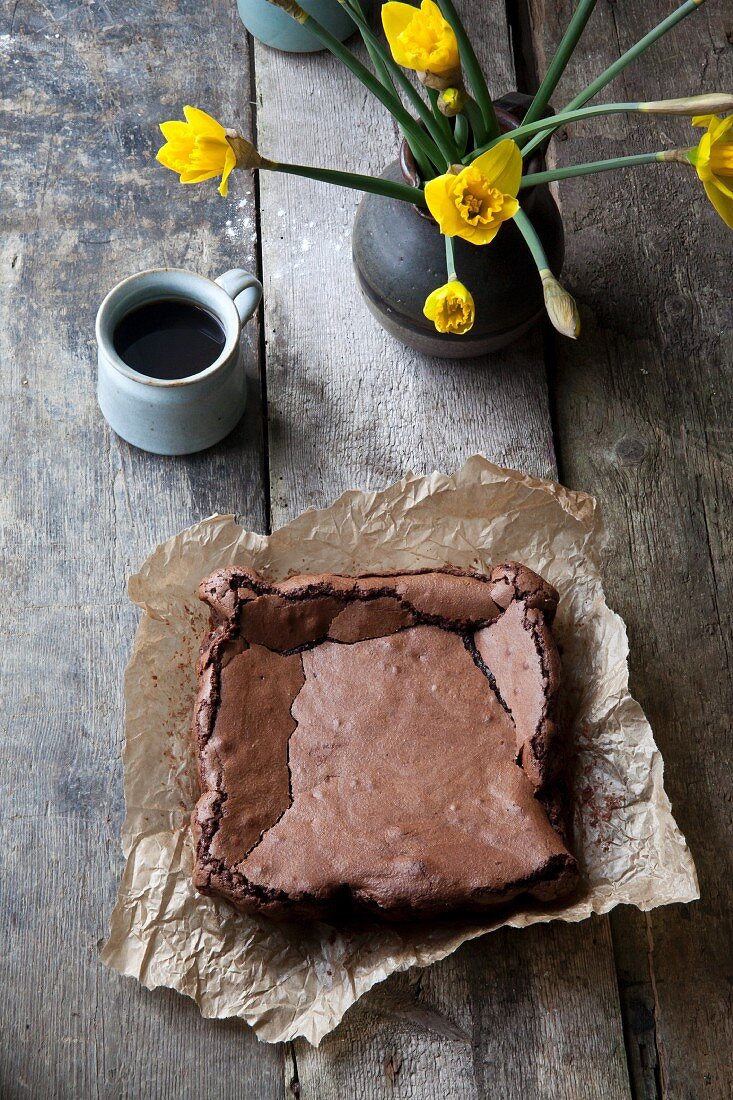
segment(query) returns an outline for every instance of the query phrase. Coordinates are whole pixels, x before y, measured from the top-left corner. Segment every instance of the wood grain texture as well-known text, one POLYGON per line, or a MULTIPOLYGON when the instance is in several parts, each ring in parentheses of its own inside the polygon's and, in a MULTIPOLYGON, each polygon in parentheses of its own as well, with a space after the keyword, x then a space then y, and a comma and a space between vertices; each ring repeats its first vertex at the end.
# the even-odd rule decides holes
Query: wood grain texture
MULTIPOLYGON (((660 909, 646 916, 629 909, 613 914, 612 922, 634 1094, 640 1098, 729 1098, 733 1093, 733 836, 730 727, 733 704, 731 669, 733 426, 730 398, 733 364, 733 312, 731 308, 731 235, 709 205, 693 171, 660 169, 563 183, 560 190, 566 226, 570 228, 566 281, 583 305, 584 334, 578 344, 558 343, 553 391, 563 480, 599 495, 611 539, 606 581, 610 600, 629 625, 632 689, 648 714, 666 762, 665 785, 697 863, 703 900, 691 906, 660 909)), ((731 8, 721 0, 712 0, 608 88, 616 99, 653 99, 731 87, 733 74, 731 8)), ((667 2, 652 0, 649 4, 598 5, 564 85, 563 102, 669 10, 667 2)), ((696 134, 685 120, 614 120, 572 130, 555 148, 558 162, 591 160, 621 152, 692 144, 696 134)), ((540 55, 549 55, 573 4, 531 1, 535 40, 540 55)))
MULTIPOLYGON (((502 463, 545 476, 555 471, 540 333, 536 333, 501 355, 464 363, 424 359, 401 347, 381 331, 360 299, 351 268, 349 235, 359 195, 303 180, 262 173, 260 182, 272 515, 276 527, 309 506, 328 504, 342 489, 382 487, 407 471, 453 470, 477 450, 502 463)), ((554 926, 492 935, 419 975, 393 979, 364 999, 317 1051, 295 1043, 284 1084, 304 1100, 395 1096, 465 1100, 516 1097, 616 1099, 629 1095, 608 921, 594 921, 571 927, 554 926)), ((328 57, 295 58, 255 47, 258 146, 265 156, 377 172, 396 155, 397 138, 388 120, 340 65, 328 57)), ((473 35, 494 75, 492 90, 498 95, 514 86, 503 4, 473 7, 473 35)))
POLYGON ((4 705, 0 725, 1 844, 0 1093, 4 1098, 187 1097, 281 1096, 281 1052, 261 1045, 240 1025, 205 1022, 193 1003, 167 991, 150 993, 102 967, 98 957, 121 871, 121 681, 138 616, 125 597, 125 581, 157 542, 214 510, 239 509, 247 523, 260 530, 265 522, 256 330, 253 325, 247 355, 252 400, 243 424, 223 446, 191 459, 164 459, 132 450, 109 431, 96 408, 93 321, 99 299, 118 279, 148 265, 186 265, 207 274, 254 263, 252 194, 245 189, 227 203, 212 189, 184 189, 151 159, 160 141, 154 124, 191 102, 248 120, 249 76, 247 47, 231 5, 221 0, 203 6, 190 0, 140 0, 135 6, 53 0, 13 0, 0 6, 2 190, 0 209, 0 370, 2 485, 2 652, 4 705))

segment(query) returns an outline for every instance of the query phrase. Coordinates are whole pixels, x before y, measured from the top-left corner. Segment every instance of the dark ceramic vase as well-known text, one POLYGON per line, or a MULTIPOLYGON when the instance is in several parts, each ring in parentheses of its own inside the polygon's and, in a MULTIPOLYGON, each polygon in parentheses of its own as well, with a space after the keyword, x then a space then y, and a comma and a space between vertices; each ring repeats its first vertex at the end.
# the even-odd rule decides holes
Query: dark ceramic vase
MULTIPOLYGON (((447 281, 444 240, 431 216, 403 201, 367 194, 360 200, 352 235, 353 260, 359 286, 372 313, 389 334, 423 354, 453 358, 475 357, 502 348, 518 338, 544 315, 542 288, 537 269, 523 237, 512 220, 505 223, 490 245, 476 246, 454 237, 457 276, 473 294, 477 316, 472 330, 463 336, 440 334, 422 312, 427 295, 447 281)), ((564 256, 564 237, 561 216, 546 184, 520 192, 521 204, 543 243, 553 273, 559 276, 564 256)), ((502 130, 508 131, 519 124, 532 98, 515 92, 496 101, 495 105, 502 130)), ((401 158, 382 173, 384 179, 413 182, 414 162, 404 146, 401 158)), ((541 151, 527 162, 528 173, 541 169, 541 151)))

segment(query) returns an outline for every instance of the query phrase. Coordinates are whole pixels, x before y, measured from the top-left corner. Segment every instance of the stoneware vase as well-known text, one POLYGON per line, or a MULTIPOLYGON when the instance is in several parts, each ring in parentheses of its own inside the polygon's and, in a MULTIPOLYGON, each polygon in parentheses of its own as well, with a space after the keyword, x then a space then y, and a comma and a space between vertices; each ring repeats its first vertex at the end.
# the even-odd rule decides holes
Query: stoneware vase
MULTIPOLYGON (((447 358, 469 358, 495 351, 517 339, 542 317, 544 310, 542 290, 537 268, 521 234, 512 221, 505 222, 491 244, 479 247, 454 237, 457 276, 472 292, 477 316, 472 330, 463 336, 438 333, 422 312, 427 295, 447 281, 444 240, 430 214, 402 201, 369 194, 363 197, 357 212, 352 235, 353 261, 358 283, 370 311, 389 334, 420 353, 447 358)), ((554 275, 560 275, 564 255, 564 237, 561 216, 546 184, 519 192, 521 204, 543 243, 554 275)), ((532 98, 514 92, 496 101, 495 106, 502 131, 508 132, 519 124, 532 98)), ((410 150, 403 144, 400 160, 390 165, 382 175, 387 179, 419 184, 410 150)), ((542 154, 540 149, 527 163, 527 172, 540 171, 542 154)))
MULTIPOLYGON (((325 49, 320 41, 288 14, 264 0, 237 0, 239 14, 247 30, 259 41, 271 47, 282 51, 299 53, 314 52, 325 49)), ((337 0, 300 0, 302 7, 342 42, 355 33, 356 25, 337 0)))

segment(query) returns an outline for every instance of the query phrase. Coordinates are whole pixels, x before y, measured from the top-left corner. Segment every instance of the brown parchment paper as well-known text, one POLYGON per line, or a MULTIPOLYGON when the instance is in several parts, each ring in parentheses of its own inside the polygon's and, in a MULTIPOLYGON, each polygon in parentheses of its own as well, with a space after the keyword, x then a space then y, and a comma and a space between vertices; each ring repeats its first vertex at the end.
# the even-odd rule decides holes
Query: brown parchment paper
POLYGON ((507 557, 524 562, 557 586, 561 597, 554 631, 563 654, 564 713, 578 751, 575 769, 575 847, 588 888, 582 899, 561 909, 520 913, 503 922, 517 927, 554 918, 575 922, 625 902, 645 910, 671 902, 686 902, 699 897, 694 865, 663 788, 663 763, 642 709, 629 694, 625 624, 606 605, 598 569, 604 538, 596 503, 590 496, 496 466, 476 455, 455 475, 410 476, 381 492, 348 492, 324 511, 309 510, 268 538, 243 530, 231 516, 215 516, 196 524, 158 547, 129 582, 129 595, 144 611, 125 678, 126 720, 124 762, 127 814, 123 829, 125 868, 102 961, 149 987, 169 986, 194 998, 205 1017, 242 1017, 263 1040, 274 1042, 302 1036, 317 1045, 358 997, 393 972, 438 961, 466 941, 500 926, 488 919, 450 927, 379 928, 344 934, 322 923, 306 929, 238 915, 227 903, 199 895, 190 884, 193 855, 188 818, 198 793, 190 723, 198 645, 207 628, 207 616, 195 593, 199 581, 214 568, 234 563, 250 565, 272 580, 297 572, 353 572, 449 565, 483 569, 507 557))

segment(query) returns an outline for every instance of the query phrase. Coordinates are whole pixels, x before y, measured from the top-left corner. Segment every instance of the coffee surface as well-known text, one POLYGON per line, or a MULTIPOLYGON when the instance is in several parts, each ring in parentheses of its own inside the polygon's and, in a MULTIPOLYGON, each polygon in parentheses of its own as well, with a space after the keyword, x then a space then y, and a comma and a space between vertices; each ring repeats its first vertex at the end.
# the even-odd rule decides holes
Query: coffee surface
POLYGON ((177 299, 161 299, 143 304, 124 316, 115 329, 113 339, 115 351, 126 364, 141 374, 167 381, 190 377, 199 373, 213 364, 222 352, 226 341, 224 330, 216 317, 203 308, 191 302, 177 299))

